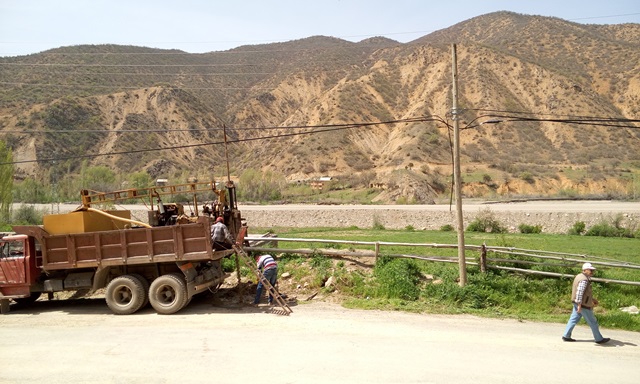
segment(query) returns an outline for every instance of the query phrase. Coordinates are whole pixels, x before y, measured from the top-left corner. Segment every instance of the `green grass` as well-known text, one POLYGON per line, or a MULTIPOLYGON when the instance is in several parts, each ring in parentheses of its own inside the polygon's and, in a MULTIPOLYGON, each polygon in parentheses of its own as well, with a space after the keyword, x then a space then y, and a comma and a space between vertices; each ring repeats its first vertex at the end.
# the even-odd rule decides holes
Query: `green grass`
MULTIPOLYGON (((321 256, 315 255, 310 257, 289 254, 281 263, 294 278, 306 279, 320 289, 329 276, 336 277, 337 285, 329 291, 337 290, 345 297, 343 302, 346 307, 410 311, 415 312, 456 314, 463 313, 492 317, 505 317, 525 320, 564 323, 571 313, 570 296, 571 278, 554 278, 493 270, 483 274, 477 266, 467 265, 468 284, 461 288, 458 283, 458 263, 439 263, 420 260, 380 257, 374 267, 346 271, 344 261, 334 261, 333 265, 321 262, 321 256)), ((465 243, 471 245, 504 246, 585 255, 585 260, 593 261, 600 258, 640 264, 640 239, 542 234, 498 234, 465 232, 465 243)), ((271 228, 280 237, 419 243, 454 244, 458 241, 456 232, 342 228, 271 228)), ((640 307, 640 287, 636 286, 594 282, 594 293, 601 305, 595 310, 602 327, 640 331, 640 316, 622 312, 619 308, 634 305, 640 307)), ((382 255, 403 254, 457 256, 457 249, 385 246, 381 248, 382 255)), ((602 266, 594 277, 635 281, 640 281, 640 270, 609 268, 602 266)), ((318 249, 325 247, 319 243, 294 243, 281 241, 278 246, 283 249, 307 248, 318 249)), ((577 268, 537 266, 531 268, 573 274, 580 273, 577 268)), ((478 258, 478 252, 467 250, 466 254, 467 262, 478 258)), ((342 245, 343 249, 363 248, 359 246, 342 245)), ((265 230, 253 229, 256 234, 265 230)))
POLYGON ((370 205, 372 199, 381 192, 375 189, 367 188, 348 188, 336 190, 312 190, 307 186, 290 187, 283 192, 283 199, 293 203, 342 203, 340 204, 349 203, 370 205))

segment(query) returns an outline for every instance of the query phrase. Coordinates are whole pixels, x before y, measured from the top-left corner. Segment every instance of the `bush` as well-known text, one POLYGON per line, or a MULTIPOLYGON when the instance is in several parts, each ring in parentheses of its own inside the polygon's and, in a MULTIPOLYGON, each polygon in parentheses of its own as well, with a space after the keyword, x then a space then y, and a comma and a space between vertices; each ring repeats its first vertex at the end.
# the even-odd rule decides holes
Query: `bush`
POLYGON ((613 223, 608 223, 603 221, 595 225, 588 230, 585 234, 587 236, 618 237, 625 237, 632 238, 636 235, 632 229, 622 227, 622 215, 618 215, 613 221, 613 223))
POLYGON ((453 225, 447 224, 440 227, 440 231, 444 231, 449 232, 454 231, 453 225))
POLYGON ((578 221, 569 229, 568 234, 571 235, 581 235, 585 232, 586 226, 586 224, 582 221, 578 221))
POLYGON ((394 298, 406 300, 416 300, 419 296, 420 291, 419 284, 421 274, 416 262, 410 259, 397 259, 386 257, 381 257, 375 265, 374 275, 378 284, 377 297, 394 298))
POLYGON ((520 174, 520 178, 530 184, 533 184, 535 181, 532 174, 528 172, 524 172, 520 174))
POLYGON ((372 229, 377 230, 384 230, 386 229, 384 225, 382 224, 377 216, 374 216, 373 224, 372 229))
POLYGON ((43 222, 43 218, 44 212, 36 209, 33 205, 22 205, 14 212, 13 219, 13 223, 20 225, 41 225, 43 222))
POLYGON ((235 271, 236 267, 236 258, 237 256, 235 254, 230 257, 226 257, 221 260, 221 262, 222 268, 224 272, 231 272, 235 271))
POLYGON ((590 236, 613 237, 634 237, 633 233, 629 230, 625 228, 619 228, 615 226, 605 222, 601 222, 593 226, 586 231, 585 236, 590 236))
POLYGON ((495 217, 493 213, 488 208, 479 212, 474 221, 469 224, 466 230, 472 232, 481 232, 502 233, 507 233, 507 228, 501 225, 501 224, 495 217))
POLYGON ((538 234, 542 232, 542 228, 541 225, 533 225, 535 226, 524 224, 520 224, 518 227, 520 233, 527 234, 538 234))

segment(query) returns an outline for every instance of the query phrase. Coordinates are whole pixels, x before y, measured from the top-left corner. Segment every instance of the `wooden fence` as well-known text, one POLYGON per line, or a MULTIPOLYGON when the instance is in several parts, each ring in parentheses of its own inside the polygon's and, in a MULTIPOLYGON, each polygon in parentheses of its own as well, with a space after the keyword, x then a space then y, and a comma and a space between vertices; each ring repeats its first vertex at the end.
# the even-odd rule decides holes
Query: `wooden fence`
MULTIPOLYGON (((465 250, 470 252, 467 257, 466 264, 479 266, 482 273, 489 269, 493 269, 560 278, 573 278, 575 273, 564 273, 518 267, 516 266, 541 266, 545 269, 559 269, 570 268, 577 270, 583 262, 589 261, 595 266, 614 268, 640 270, 640 265, 591 255, 567 253, 494 246, 479 245, 465 245, 465 250)), ((245 237, 249 244, 245 249, 252 252, 277 253, 284 252, 303 255, 322 255, 330 257, 370 258, 376 259, 381 256, 416 259, 435 262, 458 263, 458 256, 451 256, 404 254, 381 252, 384 247, 406 247, 458 249, 457 244, 417 243, 406 243, 319 239, 289 238, 282 238, 269 235, 245 237), (323 245, 317 248, 278 248, 279 242, 306 243, 323 245), (327 248, 336 245, 348 245, 350 248, 327 248)), ((592 281, 640 286, 640 281, 632 281, 608 279, 593 277, 592 281)))

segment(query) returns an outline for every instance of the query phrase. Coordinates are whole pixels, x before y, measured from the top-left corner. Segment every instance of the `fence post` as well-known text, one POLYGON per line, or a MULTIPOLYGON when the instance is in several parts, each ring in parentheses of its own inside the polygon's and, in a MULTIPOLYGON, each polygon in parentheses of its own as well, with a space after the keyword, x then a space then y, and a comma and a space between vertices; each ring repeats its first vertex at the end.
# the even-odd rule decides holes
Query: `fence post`
POLYGON ((379 243, 380 242, 376 242, 375 245, 375 264, 377 264, 378 257, 380 248, 379 243))
POLYGON ((486 243, 483 243, 481 248, 480 261, 480 267, 481 273, 486 273, 486 257, 487 259, 486 243))

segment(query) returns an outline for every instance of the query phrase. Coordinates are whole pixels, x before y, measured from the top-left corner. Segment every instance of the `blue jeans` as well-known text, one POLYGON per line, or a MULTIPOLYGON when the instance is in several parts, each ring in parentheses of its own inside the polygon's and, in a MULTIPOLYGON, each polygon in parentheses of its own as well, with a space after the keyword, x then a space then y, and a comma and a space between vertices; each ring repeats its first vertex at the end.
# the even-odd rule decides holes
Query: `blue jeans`
MULTIPOLYGON (((272 268, 262 272, 265 279, 269 281, 271 285, 275 287, 277 279, 277 268, 272 268)), ((258 304, 261 298, 263 289, 263 283, 259 280, 258 282, 256 294, 254 301, 254 304, 258 304)), ((271 304, 273 300, 272 294, 270 292, 269 297, 269 303, 271 304)))
POLYGON ((601 341, 603 337, 600 332, 597 320, 594 314, 592 309, 581 308, 581 312, 579 314, 577 311, 578 305, 573 302, 573 309, 572 313, 568 322, 563 336, 569 338, 570 338, 573 330, 576 325, 580 320, 583 317, 591 329, 596 342, 601 341))

